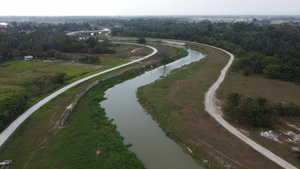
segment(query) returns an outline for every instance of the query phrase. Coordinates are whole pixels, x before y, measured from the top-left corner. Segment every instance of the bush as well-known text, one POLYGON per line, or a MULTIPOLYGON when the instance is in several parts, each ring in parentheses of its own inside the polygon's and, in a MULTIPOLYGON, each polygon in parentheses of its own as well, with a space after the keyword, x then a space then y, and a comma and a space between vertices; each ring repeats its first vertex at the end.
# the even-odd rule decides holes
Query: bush
POLYGON ((100 63, 100 59, 98 57, 94 56, 86 56, 84 57, 79 59, 80 62, 90 64, 99 64, 100 63))
POLYGON ((300 107, 293 103, 284 104, 282 103, 270 104, 265 98, 259 97, 254 98, 245 96, 241 94, 235 93, 230 93, 227 98, 225 105, 223 107, 226 114, 233 120, 237 121, 242 124, 250 125, 256 127, 273 127, 274 124, 279 121, 278 116, 291 117, 300 117, 300 107))
POLYGON ((2 131, 4 126, 2 120, 0 120, 0 131, 2 131))
POLYGON ((270 128, 273 127, 275 121, 277 121, 277 113, 274 111, 272 111, 272 106, 268 103, 266 99, 259 97, 254 98, 239 94, 235 93, 232 93, 228 95, 228 96, 224 109, 227 115, 232 119, 239 122, 239 123, 249 125, 256 127, 266 127, 270 128))
POLYGON ((28 104, 24 95, 18 94, 13 94, 9 96, 0 101, 0 116, 1 120, 0 121, 0 130, 1 130, 7 125, 16 117, 22 113, 28 108, 28 104))
POLYGON ((285 104, 281 103, 277 103, 274 107, 274 108, 278 113, 281 116, 289 117, 300 116, 300 110, 299 106, 295 105, 292 101, 291 103, 285 104))
POLYGON ((243 69, 243 74, 244 76, 248 76, 252 73, 250 67, 248 66, 243 69))
POLYGON ((25 83, 24 86, 25 87, 27 88, 27 94, 31 96, 36 96, 44 94, 53 90, 63 84, 65 84, 64 83, 66 79, 66 73, 59 72, 57 73, 52 75, 50 74, 46 74, 42 76, 38 77, 30 82, 25 83))

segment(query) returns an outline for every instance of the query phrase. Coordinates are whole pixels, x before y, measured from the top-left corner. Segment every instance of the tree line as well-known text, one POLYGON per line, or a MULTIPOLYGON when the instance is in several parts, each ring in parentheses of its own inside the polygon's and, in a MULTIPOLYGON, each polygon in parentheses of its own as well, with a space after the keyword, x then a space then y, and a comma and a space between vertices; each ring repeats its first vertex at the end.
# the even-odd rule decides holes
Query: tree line
POLYGON ((33 55, 35 57, 41 58, 54 57, 55 52, 60 52, 67 53, 65 52, 80 53, 89 53, 93 54, 104 53, 115 53, 114 49, 112 49, 112 45, 106 40, 103 42, 99 42, 97 38, 93 37, 88 37, 90 38, 80 40, 78 36, 67 36, 64 31, 67 30, 75 30, 90 29, 91 27, 85 23, 81 24, 77 23, 68 23, 56 25, 47 24, 33 25, 24 25, 15 23, 7 28, 10 31, 4 32, 0 32, 0 61, 5 61, 17 59, 23 59, 23 56, 29 55, 33 55), (29 32, 22 30, 32 30, 29 32))
POLYGON ((258 22, 255 18, 251 23, 245 22, 227 23, 223 22, 213 23, 207 20, 197 23, 173 18, 168 20, 135 18, 124 21, 123 27, 117 27, 112 29, 112 36, 131 36, 142 37, 165 38, 184 40, 188 40, 212 45, 223 48, 235 54, 237 58, 235 64, 235 68, 243 71, 245 75, 249 75, 253 73, 263 74, 267 77, 286 81, 290 81, 300 84, 300 28, 288 24, 272 25, 268 22, 258 22))

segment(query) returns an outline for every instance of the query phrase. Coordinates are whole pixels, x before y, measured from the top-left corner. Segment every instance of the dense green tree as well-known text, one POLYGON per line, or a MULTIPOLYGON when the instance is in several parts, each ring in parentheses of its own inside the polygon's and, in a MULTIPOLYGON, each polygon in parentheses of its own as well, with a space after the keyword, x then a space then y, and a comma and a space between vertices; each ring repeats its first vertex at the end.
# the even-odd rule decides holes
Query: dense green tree
POLYGON ((233 93, 228 96, 226 105, 225 105, 224 109, 228 114, 231 118, 243 124, 250 125, 257 127, 271 127, 273 126, 273 122, 272 120, 276 118, 276 114, 273 113, 271 108, 269 104, 267 103, 266 99, 260 97, 254 98, 244 96, 236 93, 233 93))
POLYGON ((8 43, 0 43, 0 57, 1 61, 4 61, 11 60, 13 55, 12 54, 12 49, 10 44, 8 43))
POLYGON ((141 37, 138 38, 138 43, 141 44, 145 45, 147 41, 145 38, 141 37))
POLYGON ((269 64, 263 71, 264 74, 268 77, 276 79, 279 79, 281 75, 281 66, 277 64, 269 64))
POLYGON ((0 120, 5 120, 1 122, 3 122, 6 124, 14 117, 18 115, 24 111, 28 106, 28 105, 24 96, 19 94, 13 94, 7 97, 2 100, 1 99, 0 106, 0 116, 4 118, 0 120))
POLYGON ((55 84, 55 85, 58 84, 63 84, 65 82, 66 78, 66 73, 60 72, 59 72, 52 76, 51 80, 50 78, 50 83, 55 84))
POLYGON ((270 128, 279 121, 278 116, 293 117, 300 116, 300 107, 292 103, 285 104, 281 103, 272 104, 268 102, 265 98, 259 97, 254 98, 252 97, 248 97, 244 95, 236 93, 229 94, 223 107, 225 113, 233 120, 238 122, 242 124, 249 125, 256 127, 266 127, 270 128))

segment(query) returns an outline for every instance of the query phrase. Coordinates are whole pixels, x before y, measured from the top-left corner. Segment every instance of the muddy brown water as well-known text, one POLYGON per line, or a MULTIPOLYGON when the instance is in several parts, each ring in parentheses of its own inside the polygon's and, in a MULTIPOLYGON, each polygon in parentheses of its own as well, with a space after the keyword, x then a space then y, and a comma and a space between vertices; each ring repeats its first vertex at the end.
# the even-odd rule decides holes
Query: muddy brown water
POLYGON ((100 106, 105 109, 108 119, 114 119, 112 123, 116 124, 118 132, 124 137, 124 144, 132 144, 129 150, 135 153, 147 169, 198 169, 205 168, 200 165, 188 154, 173 140, 167 137, 164 132, 159 126, 157 122, 152 119, 152 116, 147 113, 139 103, 136 94, 137 88, 151 83, 163 76, 168 74, 172 70, 199 60, 205 57, 203 54, 194 50, 187 49, 189 55, 181 59, 164 66, 159 67, 153 70, 147 72, 133 79, 126 81, 111 88, 105 92, 105 97, 108 99, 101 102, 100 106))

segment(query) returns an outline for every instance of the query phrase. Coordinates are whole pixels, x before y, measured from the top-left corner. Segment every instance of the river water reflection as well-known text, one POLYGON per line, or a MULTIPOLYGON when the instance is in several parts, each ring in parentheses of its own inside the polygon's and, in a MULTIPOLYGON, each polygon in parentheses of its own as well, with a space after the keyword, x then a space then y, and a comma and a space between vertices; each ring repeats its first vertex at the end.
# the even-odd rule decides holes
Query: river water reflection
POLYGON ((136 97, 136 92, 137 88, 151 83, 158 79, 159 77, 169 73, 172 70, 188 64, 192 62, 197 61, 204 57, 204 55, 196 51, 188 49, 189 54, 188 56, 164 66, 159 67, 151 71, 149 71, 131 80, 126 81, 107 90, 105 93, 106 100, 100 103, 101 107, 105 109, 108 118, 115 120, 111 123, 116 124, 118 132, 124 137, 124 144, 133 143, 129 150, 135 153, 147 169, 195 169, 204 168, 193 160, 191 156, 184 152, 182 147, 181 147, 171 139, 167 137, 163 131, 147 112, 143 108, 139 103, 136 97))

